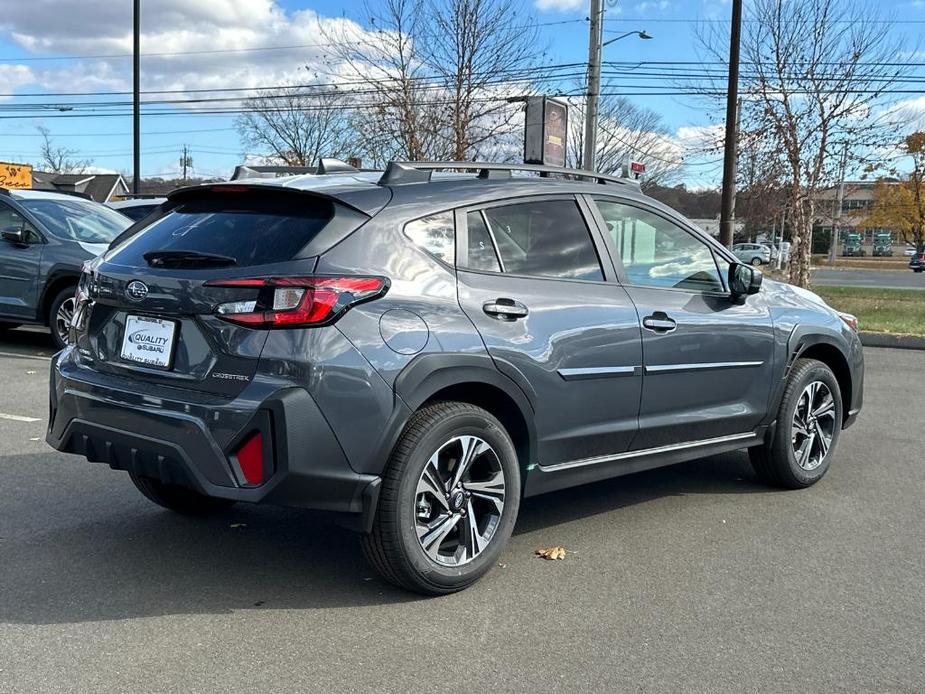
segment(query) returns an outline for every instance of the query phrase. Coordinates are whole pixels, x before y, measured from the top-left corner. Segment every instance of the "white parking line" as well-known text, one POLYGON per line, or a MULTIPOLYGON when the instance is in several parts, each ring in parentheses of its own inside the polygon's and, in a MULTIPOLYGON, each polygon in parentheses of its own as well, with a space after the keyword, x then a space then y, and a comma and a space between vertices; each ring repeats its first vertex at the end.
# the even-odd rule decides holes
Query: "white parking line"
POLYGON ((39 418, 37 418, 19 415, 8 414, 4 413, 0 413, 0 419, 16 421, 25 422, 29 423, 43 421, 39 418))

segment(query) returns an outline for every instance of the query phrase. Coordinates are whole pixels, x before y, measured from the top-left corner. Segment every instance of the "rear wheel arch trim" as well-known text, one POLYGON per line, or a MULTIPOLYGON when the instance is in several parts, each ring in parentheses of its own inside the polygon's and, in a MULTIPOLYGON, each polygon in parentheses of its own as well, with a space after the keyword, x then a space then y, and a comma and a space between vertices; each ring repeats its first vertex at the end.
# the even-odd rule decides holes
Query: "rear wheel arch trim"
MULTIPOLYGON (((462 355, 428 354, 416 357, 403 369, 394 382, 395 393, 407 407, 408 413, 398 421, 386 440, 385 453, 389 453, 399 438, 410 416, 424 405, 435 399, 444 399, 439 395, 444 392, 454 398, 453 391, 469 388, 501 391, 514 406, 525 429, 526 439, 526 460, 522 460, 522 469, 526 470, 536 449, 537 438, 534 423, 535 409, 534 404, 518 383, 496 368, 493 360, 488 355, 462 355)), ((484 408, 504 423, 504 417, 482 401, 470 403, 484 408)), ((508 432, 511 437, 515 438, 514 432, 508 432)))

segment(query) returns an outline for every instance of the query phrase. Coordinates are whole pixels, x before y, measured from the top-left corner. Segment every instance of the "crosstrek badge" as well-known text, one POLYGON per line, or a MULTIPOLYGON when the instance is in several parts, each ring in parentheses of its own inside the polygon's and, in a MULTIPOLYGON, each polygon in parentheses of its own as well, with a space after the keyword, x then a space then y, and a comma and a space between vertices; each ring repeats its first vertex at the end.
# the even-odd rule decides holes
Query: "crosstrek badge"
POLYGON ((172 321, 164 320, 142 316, 129 315, 126 319, 124 336, 120 355, 122 359, 146 365, 164 368, 170 365, 172 351, 176 328, 176 324, 172 321))

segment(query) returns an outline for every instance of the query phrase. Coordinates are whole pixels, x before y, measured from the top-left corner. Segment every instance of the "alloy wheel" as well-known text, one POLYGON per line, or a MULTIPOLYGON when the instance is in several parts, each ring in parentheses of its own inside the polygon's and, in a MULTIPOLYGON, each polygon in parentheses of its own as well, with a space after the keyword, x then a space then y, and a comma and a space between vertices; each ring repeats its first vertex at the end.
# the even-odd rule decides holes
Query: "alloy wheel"
POLYGON ((499 526, 505 503, 505 477, 498 455, 488 443, 475 436, 457 436, 444 443, 429 459, 422 472, 416 488, 414 511, 416 532, 420 545, 429 558, 440 565, 461 566, 474 560, 487 548, 499 526))
POLYGON ((76 307, 76 303, 74 298, 68 298, 60 304, 55 317, 55 329, 62 343, 66 345, 69 339, 69 331, 71 323, 76 307))
POLYGON ((835 434, 836 420, 836 405, 831 390, 823 381, 813 381, 806 386, 798 399, 792 420, 791 436, 794 455, 799 466, 806 471, 813 471, 822 464, 829 450, 835 434))

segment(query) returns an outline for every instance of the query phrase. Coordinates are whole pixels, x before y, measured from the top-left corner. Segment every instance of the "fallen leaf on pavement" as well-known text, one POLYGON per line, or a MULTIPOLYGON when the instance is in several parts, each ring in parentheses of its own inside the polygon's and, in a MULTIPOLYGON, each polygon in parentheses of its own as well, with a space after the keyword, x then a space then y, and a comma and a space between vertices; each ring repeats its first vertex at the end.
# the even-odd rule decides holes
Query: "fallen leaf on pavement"
POLYGON ((567 553, 566 547, 558 546, 553 546, 555 547, 542 548, 535 551, 536 555, 547 560, 559 560, 564 559, 567 553))
POLYGON ((36 371, 34 370, 27 370, 25 374, 32 375, 36 374, 36 371))

